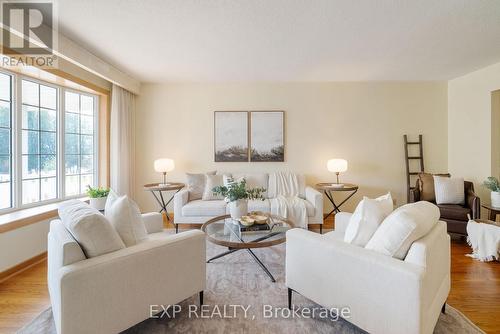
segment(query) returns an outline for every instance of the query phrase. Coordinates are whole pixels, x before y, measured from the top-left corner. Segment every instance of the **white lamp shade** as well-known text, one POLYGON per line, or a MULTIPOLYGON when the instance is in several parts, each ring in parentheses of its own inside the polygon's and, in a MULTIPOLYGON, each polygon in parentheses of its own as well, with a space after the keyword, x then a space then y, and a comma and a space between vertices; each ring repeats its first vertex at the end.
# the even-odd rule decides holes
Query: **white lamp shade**
POLYGON ((347 171, 348 167, 348 163, 346 160, 342 159, 329 159, 327 163, 327 169, 331 172, 339 173, 347 171))
POLYGON ((159 159, 154 161, 154 168, 156 172, 162 173, 166 173, 171 171, 174 170, 175 166, 174 161, 171 159, 159 159))

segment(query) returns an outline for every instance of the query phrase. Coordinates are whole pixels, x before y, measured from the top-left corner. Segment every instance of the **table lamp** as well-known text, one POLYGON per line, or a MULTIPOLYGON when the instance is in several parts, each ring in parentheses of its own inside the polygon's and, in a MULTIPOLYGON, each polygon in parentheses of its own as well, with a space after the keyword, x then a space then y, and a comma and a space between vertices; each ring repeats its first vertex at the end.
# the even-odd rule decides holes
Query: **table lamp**
POLYGON ((156 172, 164 174, 163 175, 163 183, 160 185, 167 185, 166 178, 166 174, 171 171, 174 170, 175 165, 173 160, 171 159, 161 158, 163 159, 158 159, 154 161, 154 168, 156 172))
POLYGON ((332 186, 337 188, 341 188, 345 185, 339 183, 339 173, 347 171, 348 166, 348 162, 346 160, 342 159, 329 159, 327 163, 327 169, 331 172, 336 173, 337 182, 332 184, 332 186))

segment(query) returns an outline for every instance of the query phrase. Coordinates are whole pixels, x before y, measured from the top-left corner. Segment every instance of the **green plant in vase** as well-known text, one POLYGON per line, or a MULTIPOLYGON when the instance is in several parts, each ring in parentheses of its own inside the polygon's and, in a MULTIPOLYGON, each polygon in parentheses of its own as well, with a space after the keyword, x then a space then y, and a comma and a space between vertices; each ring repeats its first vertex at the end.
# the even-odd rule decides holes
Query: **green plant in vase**
POLYGON ((483 183, 483 187, 484 185, 487 189, 491 190, 491 205, 496 208, 500 208, 500 183, 498 179, 494 177, 490 176, 483 183))
POLYGON ((101 211, 104 210, 107 197, 110 191, 110 189, 109 188, 99 187, 92 187, 88 184, 87 194, 90 199, 90 206, 96 209, 101 211))
POLYGON ((223 196, 228 204, 230 212, 231 217, 236 220, 241 218, 241 216, 247 215, 248 211, 248 200, 264 200, 263 194, 267 189, 260 187, 248 189, 247 187, 246 180, 244 179, 238 182, 231 179, 227 185, 214 187, 212 190, 215 195, 219 195, 223 196))

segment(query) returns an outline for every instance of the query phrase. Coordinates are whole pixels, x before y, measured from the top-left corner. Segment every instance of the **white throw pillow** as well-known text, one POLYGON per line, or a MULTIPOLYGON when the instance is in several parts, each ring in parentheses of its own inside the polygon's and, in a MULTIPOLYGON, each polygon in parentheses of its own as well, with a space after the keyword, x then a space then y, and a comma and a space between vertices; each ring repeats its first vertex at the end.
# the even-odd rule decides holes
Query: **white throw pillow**
POLYGON ((205 174, 200 174, 186 173, 187 181, 186 179, 187 188, 189 195, 189 201, 197 200, 198 199, 202 199, 205 187, 206 179, 206 175, 215 175, 217 171, 212 171, 214 172, 209 172, 205 174))
POLYGON ((116 230, 126 246, 129 247, 139 243, 147 238, 147 231, 139 209, 135 202, 128 198, 128 196, 123 196, 116 199, 111 206, 105 213, 106 216, 116 230))
POLYGON ((430 202, 423 201, 404 205, 392 212, 382 223, 368 243, 365 248, 369 249, 400 259, 404 259, 413 242, 421 238, 431 231, 438 221, 440 214, 438 207, 430 202))
POLYGON ((103 214, 83 202, 78 200, 73 200, 61 203, 58 210, 59 216, 65 227, 73 236, 80 245, 87 258, 90 258, 125 248, 124 244, 117 232, 103 214))
POLYGON ((345 242, 357 245, 363 247, 367 244, 382 222, 393 210, 393 201, 390 193, 373 199, 366 197, 359 203, 349 221, 344 237, 345 242))
POLYGON ((112 189, 110 189, 109 193, 106 200, 104 213, 110 209, 113 204, 119 197, 117 193, 112 189))
POLYGON ((457 178, 443 177, 434 175, 434 187, 436 199, 436 204, 464 204, 465 199, 464 184, 464 178, 457 178))
POLYGON ((215 195, 213 192, 213 188, 217 186, 223 186, 224 184, 224 179, 225 175, 211 175, 207 174, 205 178, 207 180, 206 181, 202 198, 202 200, 206 201, 211 200, 221 200, 225 198, 221 195, 215 195))

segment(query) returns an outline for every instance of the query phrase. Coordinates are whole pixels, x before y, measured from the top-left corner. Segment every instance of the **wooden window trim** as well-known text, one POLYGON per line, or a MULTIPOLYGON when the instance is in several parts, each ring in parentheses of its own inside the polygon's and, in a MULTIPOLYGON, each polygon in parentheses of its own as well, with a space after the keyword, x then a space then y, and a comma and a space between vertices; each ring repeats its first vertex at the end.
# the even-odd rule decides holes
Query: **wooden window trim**
MULTIPOLYGON (((58 215, 58 209, 61 203, 67 200, 63 200, 58 202, 53 203, 19 210, 1 215, 0 218, 0 233, 4 233, 26 226, 50 219, 56 218, 58 215)), ((77 200, 85 201, 89 201, 88 197, 81 197, 77 200)))

